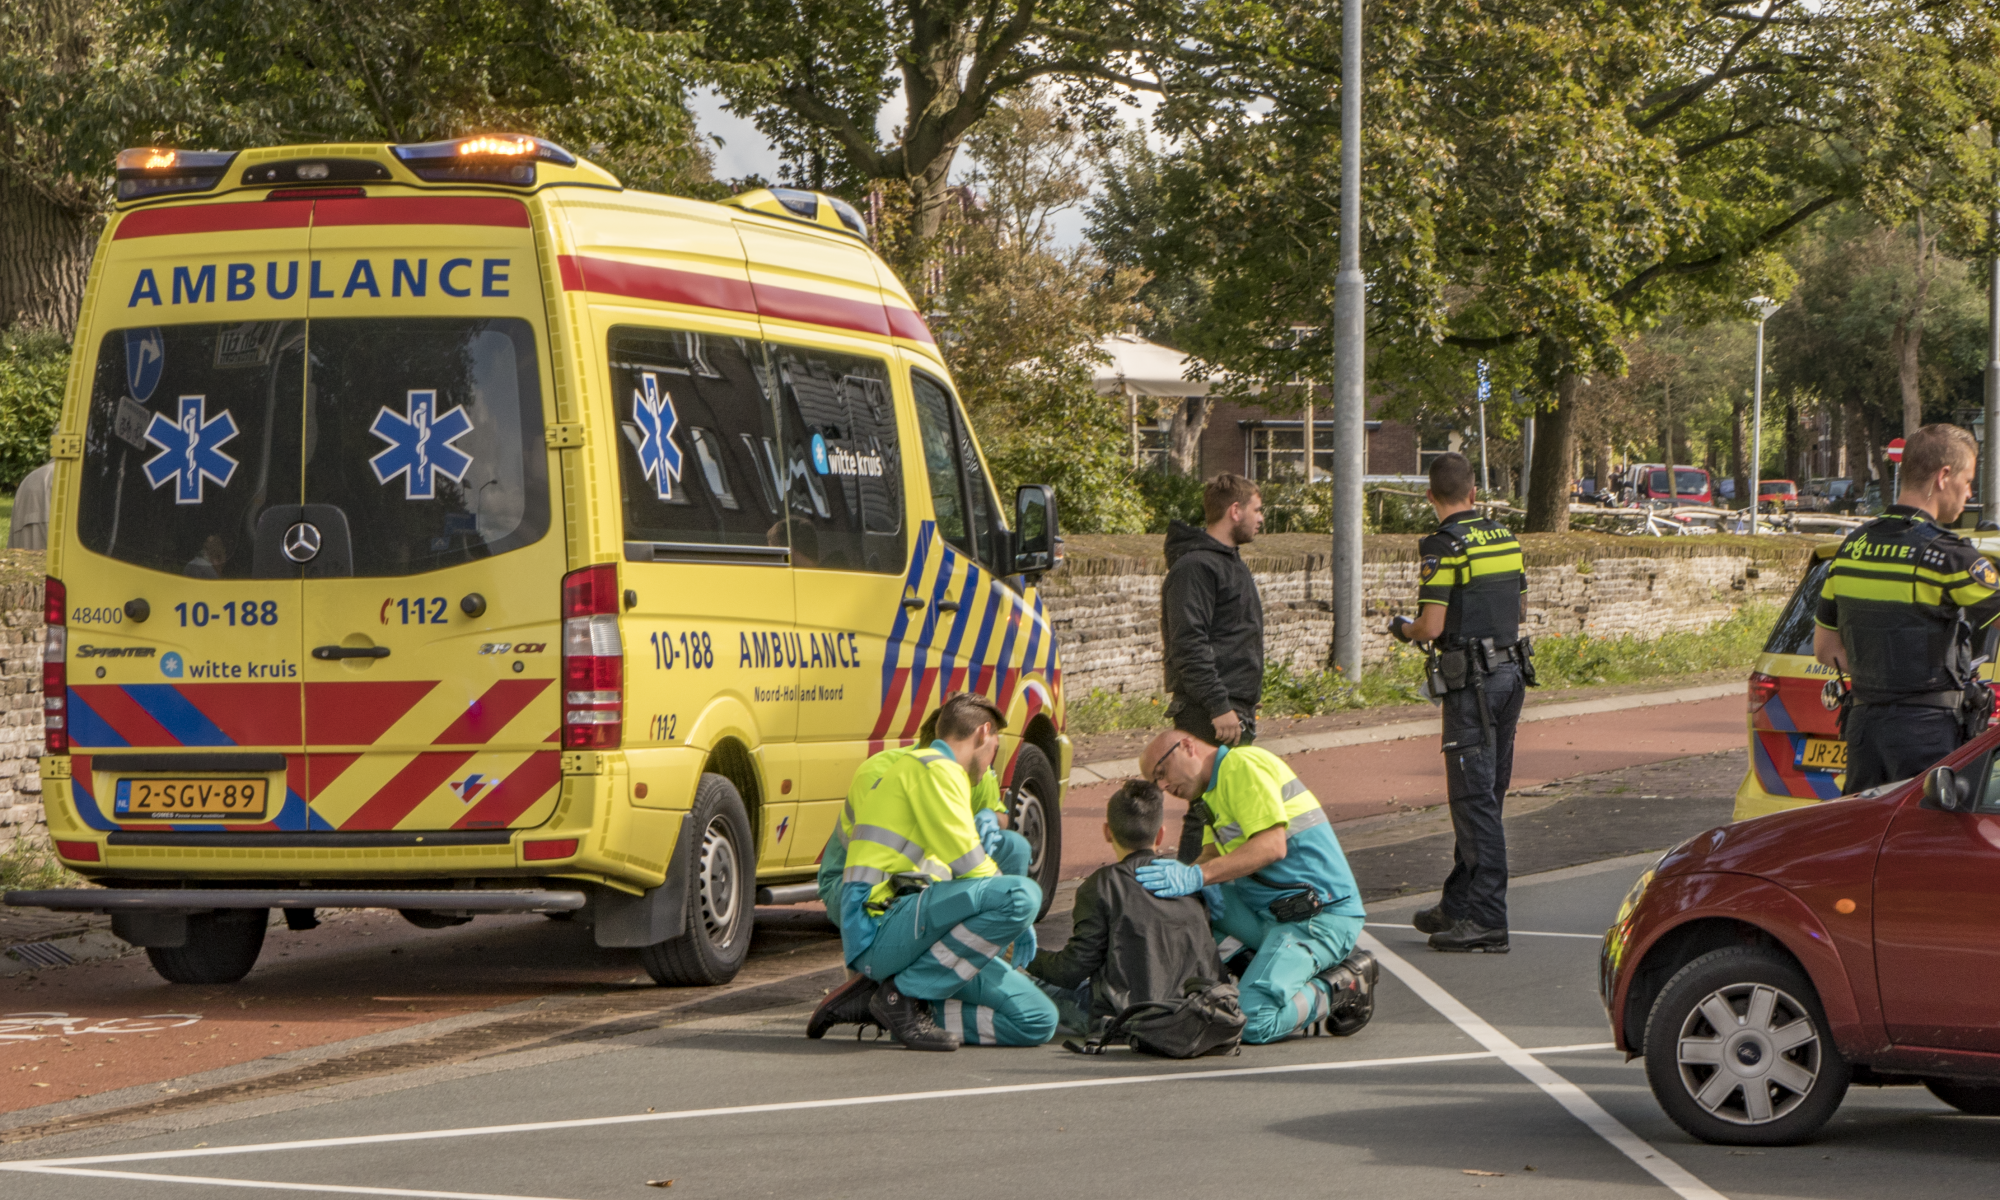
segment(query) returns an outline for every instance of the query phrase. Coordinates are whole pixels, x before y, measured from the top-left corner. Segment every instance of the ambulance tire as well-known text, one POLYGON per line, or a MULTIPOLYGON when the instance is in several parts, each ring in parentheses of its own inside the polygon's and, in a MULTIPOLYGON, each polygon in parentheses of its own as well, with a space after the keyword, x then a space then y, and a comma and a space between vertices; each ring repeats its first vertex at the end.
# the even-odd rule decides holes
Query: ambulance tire
POLYGON ((650 976, 661 986, 714 986, 732 981, 746 959, 754 923, 755 868, 751 827, 743 801, 734 785, 723 776, 703 774, 691 811, 682 825, 682 839, 693 839, 675 851, 689 854, 684 931, 681 936, 640 948, 640 958, 650 976))
POLYGON ((186 944, 172 948, 150 947, 145 950, 156 972, 171 984, 212 985, 236 983, 249 973, 260 955, 269 919, 268 909, 224 909, 188 916, 186 944))
POLYGON ((1028 872, 1043 892, 1041 908, 1036 917, 1037 922, 1046 917, 1052 905, 1060 878, 1062 850, 1062 829, 1059 788, 1053 768, 1045 754, 1036 746, 1024 743, 1016 755, 1011 787, 1006 798, 1010 824, 1028 840, 1031 848, 1031 860, 1028 872))

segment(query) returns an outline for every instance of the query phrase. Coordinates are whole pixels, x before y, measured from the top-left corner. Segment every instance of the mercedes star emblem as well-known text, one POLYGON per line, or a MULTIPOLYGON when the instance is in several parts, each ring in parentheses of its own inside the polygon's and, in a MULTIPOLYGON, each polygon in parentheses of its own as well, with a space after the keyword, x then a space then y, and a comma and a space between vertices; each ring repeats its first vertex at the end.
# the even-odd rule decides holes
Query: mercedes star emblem
POLYGON ((322 535, 315 525, 304 522, 299 522, 290 527, 283 537, 282 548, 284 555, 295 563, 303 564, 315 558, 322 547, 322 535))

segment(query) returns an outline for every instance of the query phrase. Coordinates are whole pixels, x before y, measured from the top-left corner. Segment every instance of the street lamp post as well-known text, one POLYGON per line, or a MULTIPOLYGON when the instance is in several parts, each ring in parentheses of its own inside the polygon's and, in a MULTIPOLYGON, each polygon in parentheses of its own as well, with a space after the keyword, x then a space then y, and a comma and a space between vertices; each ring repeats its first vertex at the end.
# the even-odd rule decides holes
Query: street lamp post
POLYGON ((1752 443, 1748 482, 1749 502, 1749 532, 1753 535, 1757 534, 1759 477, 1761 462, 1761 413, 1765 323, 1782 305, 1766 296, 1755 296, 1746 303, 1757 320, 1757 334, 1754 373, 1752 443))
POLYGON ((1365 284, 1360 265, 1361 213, 1362 0, 1343 0, 1343 24, 1339 263, 1335 294, 1335 475, 1333 483, 1332 575, 1334 607, 1333 661, 1350 682, 1359 682, 1363 664, 1363 553, 1365 421, 1365 284))
POLYGON ((1478 365, 1477 405, 1478 415, 1480 465, 1480 490, 1490 498, 1491 486, 1488 462, 1485 407, 1490 393, 1490 383, 1487 372, 1487 365, 1483 360, 1478 365))
MULTIPOLYGON (((1984 410, 1984 467, 1981 480, 1981 522, 2000 521, 2000 252, 1991 261, 1991 287, 1989 297, 1989 359, 1985 371, 1984 410)), ((2000 236, 2000 210, 1993 215, 1996 236, 2000 236)))

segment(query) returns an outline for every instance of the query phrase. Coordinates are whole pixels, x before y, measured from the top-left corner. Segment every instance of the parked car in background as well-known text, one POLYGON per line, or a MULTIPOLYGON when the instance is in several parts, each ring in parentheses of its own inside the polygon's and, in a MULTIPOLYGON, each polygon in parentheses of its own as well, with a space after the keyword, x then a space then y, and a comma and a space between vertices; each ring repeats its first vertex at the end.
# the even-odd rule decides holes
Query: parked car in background
POLYGON ((1758 504, 1761 511, 1778 512, 1796 510, 1799 506, 1799 490, 1796 482, 1786 479, 1761 480, 1758 485, 1758 504))
POLYGON ((1631 503, 1674 503, 1701 505, 1713 505, 1715 499, 1710 474, 1703 468, 1676 466, 1670 481, 1667 467, 1662 464, 1636 464, 1626 469, 1622 479, 1621 494, 1631 503))

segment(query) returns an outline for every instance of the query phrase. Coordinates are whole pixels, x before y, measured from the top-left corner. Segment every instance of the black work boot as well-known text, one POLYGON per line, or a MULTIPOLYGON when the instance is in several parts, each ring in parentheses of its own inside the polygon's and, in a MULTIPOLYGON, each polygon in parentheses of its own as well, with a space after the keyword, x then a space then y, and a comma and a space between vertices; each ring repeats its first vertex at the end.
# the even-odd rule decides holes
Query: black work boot
POLYGON ((1459 920, 1430 936, 1429 944, 1432 949, 1445 952, 1506 953, 1510 950, 1508 932, 1505 928, 1492 928, 1481 926, 1468 918, 1459 920))
POLYGON ((940 1028, 932 1019, 927 1002, 910 997, 900 992, 891 981, 881 984, 870 999, 869 1010, 875 1021, 888 1030, 895 1040, 912 1050, 933 1051, 954 1051, 963 1043, 960 1035, 940 1028))
POLYGON ((1331 994, 1331 1008, 1324 1022, 1325 1033, 1334 1036, 1350 1036, 1366 1025, 1372 1017, 1374 1009, 1374 989, 1380 970, 1372 954, 1364 950, 1355 950, 1341 963, 1320 973, 1319 977, 1328 984, 1331 994))
POLYGON ((856 975, 831 991, 815 1010, 808 1022, 807 1037, 816 1040, 822 1038, 828 1029, 836 1025, 881 1026, 871 1011, 871 1002, 878 988, 876 982, 862 975, 856 975))
POLYGON ((1439 933, 1449 927, 1453 923, 1445 915, 1441 904, 1417 913, 1412 919, 1411 924, 1418 932, 1428 935, 1439 933))

